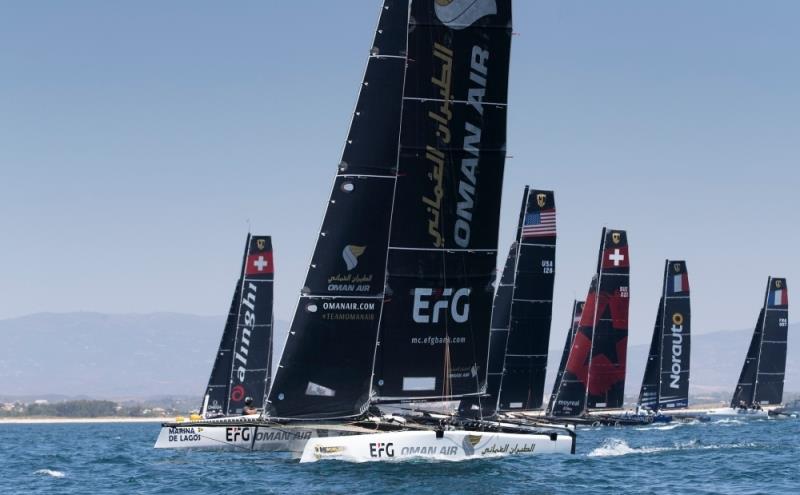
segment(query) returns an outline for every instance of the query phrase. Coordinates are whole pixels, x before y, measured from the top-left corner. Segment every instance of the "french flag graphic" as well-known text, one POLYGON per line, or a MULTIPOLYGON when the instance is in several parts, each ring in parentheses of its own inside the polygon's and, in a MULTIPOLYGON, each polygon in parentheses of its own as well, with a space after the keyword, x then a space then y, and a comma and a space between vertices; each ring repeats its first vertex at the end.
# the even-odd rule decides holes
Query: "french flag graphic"
POLYGON ((682 292, 689 292, 689 287, 688 274, 685 272, 673 275, 672 278, 672 283, 671 292, 675 293, 682 292))
POLYGON ((770 304, 774 306, 779 306, 788 304, 788 295, 786 289, 777 289, 772 292, 770 304))

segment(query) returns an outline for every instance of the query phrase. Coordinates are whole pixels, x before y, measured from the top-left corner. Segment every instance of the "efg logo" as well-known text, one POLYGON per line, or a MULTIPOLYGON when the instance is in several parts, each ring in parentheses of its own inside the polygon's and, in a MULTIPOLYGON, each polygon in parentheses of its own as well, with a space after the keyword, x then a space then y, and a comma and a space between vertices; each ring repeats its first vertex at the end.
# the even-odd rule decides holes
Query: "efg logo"
POLYGON ((434 6, 437 18, 444 24, 452 29, 460 30, 470 26, 483 17, 496 14, 497 10, 496 0, 434 0, 434 6))
POLYGON ((373 458, 394 457, 395 453, 393 443, 370 443, 370 456, 373 458))
POLYGON ((440 319, 440 313, 449 311, 450 317, 457 323, 463 323, 468 320, 470 305, 468 301, 471 290, 470 288, 463 288, 459 289, 454 292, 452 288, 446 288, 441 291, 441 298, 435 302, 431 309, 431 297, 433 294, 433 289, 429 288, 415 288, 413 292, 413 321, 421 324, 434 323, 438 323, 440 319), (462 299, 467 299, 463 303, 462 299))

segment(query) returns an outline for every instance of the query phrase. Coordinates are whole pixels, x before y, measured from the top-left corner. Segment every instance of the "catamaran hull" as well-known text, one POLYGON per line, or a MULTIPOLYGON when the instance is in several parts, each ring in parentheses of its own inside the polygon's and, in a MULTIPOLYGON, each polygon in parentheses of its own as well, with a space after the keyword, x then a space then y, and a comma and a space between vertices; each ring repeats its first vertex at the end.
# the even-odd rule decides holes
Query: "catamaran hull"
POLYGON ((312 438, 336 437, 342 435, 351 435, 359 433, 345 429, 297 426, 222 425, 184 426, 178 425, 163 425, 155 445, 156 449, 188 449, 280 451, 301 453, 307 441, 312 438))
POLYGON ((529 434, 463 431, 403 431, 399 432, 367 434, 336 438, 312 438, 306 444, 300 462, 314 462, 322 460, 337 460, 355 462, 420 459, 454 461, 519 455, 566 454, 574 453, 573 438, 567 434, 529 434))
POLYGON ((717 409, 709 410, 706 414, 706 416, 712 419, 723 419, 727 418, 746 419, 764 419, 769 417, 768 410, 760 409, 719 408, 721 409, 717 409))

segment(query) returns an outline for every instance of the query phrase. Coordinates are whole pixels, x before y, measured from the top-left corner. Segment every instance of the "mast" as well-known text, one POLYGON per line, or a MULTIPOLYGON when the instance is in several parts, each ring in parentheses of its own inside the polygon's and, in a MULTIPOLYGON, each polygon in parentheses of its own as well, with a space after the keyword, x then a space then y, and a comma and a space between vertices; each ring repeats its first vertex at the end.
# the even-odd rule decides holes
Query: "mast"
POLYGON ((412 2, 408 33, 408 63, 404 91, 399 156, 386 269, 386 294, 382 308, 372 390, 377 403, 450 400, 482 394, 486 373, 491 309, 493 304, 502 180, 506 150, 506 112, 511 33, 511 0, 479 0, 470 2, 412 2))
POLYGON ((509 311, 507 340, 497 408, 504 411, 538 409, 542 406, 552 312, 552 301, 555 270, 556 228, 556 211, 553 191, 530 190, 526 186, 517 233, 517 251, 512 300, 509 311))
POLYGON ((248 248, 251 235, 248 233, 242 258, 240 273, 236 283, 230 307, 208 383, 200 411, 200 416, 224 414, 228 409, 230 382, 230 377, 233 361, 233 353, 241 291, 241 285, 243 280, 248 248))
POLYGON ((571 314, 571 324, 567 332, 566 341, 564 347, 556 378, 554 382, 553 389, 546 410, 546 416, 551 416, 557 397, 559 391, 561 387, 567 361, 569 357, 570 350, 576 333, 579 327, 581 317, 585 303, 582 301, 574 300, 573 307, 571 314))
POLYGON ((270 357, 271 351, 274 268, 271 237, 267 236, 249 236, 240 291, 230 374, 228 400, 226 415, 242 414, 247 397, 252 398, 254 408, 263 408, 265 385, 270 379, 270 357))

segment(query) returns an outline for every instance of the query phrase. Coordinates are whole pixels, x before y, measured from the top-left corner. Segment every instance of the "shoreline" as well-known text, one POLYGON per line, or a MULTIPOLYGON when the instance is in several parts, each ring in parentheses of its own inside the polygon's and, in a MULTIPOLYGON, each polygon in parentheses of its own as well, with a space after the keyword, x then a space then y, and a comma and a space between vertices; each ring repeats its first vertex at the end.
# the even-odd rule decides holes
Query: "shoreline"
POLYGON ((25 417, 13 418, 9 417, 7 418, 0 418, 0 425, 9 424, 79 424, 102 423, 159 423, 168 422, 175 419, 164 417, 133 417, 129 418, 117 417, 77 418, 45 417, 25 417))

